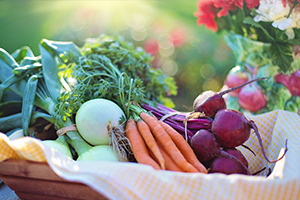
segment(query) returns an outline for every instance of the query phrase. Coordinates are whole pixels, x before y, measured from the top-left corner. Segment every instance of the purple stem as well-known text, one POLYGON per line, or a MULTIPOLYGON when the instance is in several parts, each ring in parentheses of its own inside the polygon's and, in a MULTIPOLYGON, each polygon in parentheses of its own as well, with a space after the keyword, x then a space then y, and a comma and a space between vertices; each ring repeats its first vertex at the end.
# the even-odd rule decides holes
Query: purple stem
POLYGON ((283 155, 279 158, 277 160, 271 161, 267 158, 262 142, 262 140, 259 133, 258 129, 254 121, 252 120, 250 120, 249 123, 252 128, 253 128, 258 140, 260 146, 262 151, 262 153, 264 157, 267 161, 267 162, 271 163, 275 163, 280 160, 284 157, 288 149, 287 146, 287 141, 286 139, 285 146, 285 150, 283 155))

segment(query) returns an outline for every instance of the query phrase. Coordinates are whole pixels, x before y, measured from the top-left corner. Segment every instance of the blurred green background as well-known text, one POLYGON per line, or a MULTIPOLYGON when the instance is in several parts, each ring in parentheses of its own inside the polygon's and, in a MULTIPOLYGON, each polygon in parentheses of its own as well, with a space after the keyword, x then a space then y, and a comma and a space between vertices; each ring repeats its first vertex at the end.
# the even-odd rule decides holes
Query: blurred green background
POLYGON ((11 53, 20 47, 29 46, 39 56, 38 45, 42 38, 51 40, 72 41, 79 46, 83 44, 85 39, 89 37, 96 37, 103 33, 108 34, 121 35, 136 45, 144 48, 155 57, 151 67, 159 68, 166 74, 175 78, 178 88, 178 95, 172 98, 178 110, 190 111, 194 100, 202 91, 209 90, 217 91, 222 87, 225 76, 235 63, 235 59, 231 51, 224 42, 222 36, 212 32, 203 26, 199 27, 196 23, 196 18, 194 14, 197 10, 197 0, 162 0, 158 1, 152 0, 139 0, 131 1, 127 0, 93 1, 80 1, 76 0, 70 1, 30 1, 0 0, 0 47, 11 53))

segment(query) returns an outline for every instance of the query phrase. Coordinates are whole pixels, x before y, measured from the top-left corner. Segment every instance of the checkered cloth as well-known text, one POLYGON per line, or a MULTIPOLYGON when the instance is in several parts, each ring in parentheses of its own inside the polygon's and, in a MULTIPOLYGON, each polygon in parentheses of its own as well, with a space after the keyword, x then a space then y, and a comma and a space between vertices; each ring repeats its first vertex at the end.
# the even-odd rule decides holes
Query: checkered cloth
POLYGON ((249 147, 255 152, 256 156, 245 148, 239 148, 249 161, 249 167, 251 174, 265 167, 273 172, 267 177, 268 169, 256 176, 215 174, 187 173, 164 171, 157 171, 149 166, 135 163, 96 161, 74 161, 53 149, 43 145, 39 140, 33 138, 25 137, 18 138, 18 133, 8 138, 3 134, 0 134, 0 161, 10 158, 34 160, 44 162, 48 162, 53 171, 63 178, 72 181, 79 181, 102 193, 110 199, 135 199, 151 200, 164 199, 180 200, 185 199, 225 200, 238 199, 257 200, 274 199, 283 200, 300 199, 300 118, 298 114, 280 110, 276 110, 271 112, 255 116, 247 114, 248 117, 254 120, 260 131, 265 149, 270 160, 274 160, 282 155, 285 145, 285 140, 288 139, 288 150, 286 156, 281 160, 274 164, 267 163, 263 157, 256 137, 253 132, 246 144, 249 147))

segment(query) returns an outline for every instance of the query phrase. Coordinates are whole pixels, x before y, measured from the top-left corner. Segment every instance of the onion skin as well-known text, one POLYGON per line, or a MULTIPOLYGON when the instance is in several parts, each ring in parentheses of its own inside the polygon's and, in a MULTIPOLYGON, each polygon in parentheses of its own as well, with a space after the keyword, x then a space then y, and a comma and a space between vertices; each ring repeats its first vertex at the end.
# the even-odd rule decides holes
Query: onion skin
POLYGON ((93 99, 88 101, 81 105, 81 106, 77 112, 75 120, 78 131, 83 138, 91 145, 108 145, 110 141, 109 133, 114 127, 118 127, 123 116, 125 120, 125 114, 118 105, 113 102, 109 100, 103 99, 93 99))
POLYGON ((92 147, 90 150, 86 151, 81 155, 78 157, 77 161, 106 161, 117 162, 119 161, 118 158, 114 152, 112 146, 106 145, 99 145, 92 147))
POLYGON ((53 148, 59 152, 60 152, 71 158, 72 158, 72 155, 67 142, 66 142, 64 137, 66 136, 60 136, 55 140, 43 140, 42 143, 47 146, 53 148))

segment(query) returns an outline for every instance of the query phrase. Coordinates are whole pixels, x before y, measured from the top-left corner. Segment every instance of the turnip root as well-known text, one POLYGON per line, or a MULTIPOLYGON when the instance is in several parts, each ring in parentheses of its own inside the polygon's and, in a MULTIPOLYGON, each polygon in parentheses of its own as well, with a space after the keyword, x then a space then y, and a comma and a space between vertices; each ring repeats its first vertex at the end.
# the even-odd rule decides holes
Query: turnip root
POLYGON ((253 129, 257 137, 263 155, 266 160, 270 163, 274 163, 282 159, 285 154, 287 150, 287 142, 286 144, 286 148, 284 153, 279 159, 272 161, 269 160, 266 155, 262 142, 257 126, 253 120, 249 120, 240 112, 235 110, 227 109, 219 110, 216 115, 212 124, 212 132, 215 136, 221 147, 226 148, 231 148, 236 147, 243 144, 250 137, 251 129, 253 129))
POLYGON ((192 137, 190 142, 191 144, 192 149, 194 150, 195 154, 200 161, 201 162, 207 162, 211 160, 220 154, 221 150, 220 146, 215 137, 212 133, 205 129, 201 129, 192 137))
POLYGON ((217 112, 222 109, 226 109, 226 103, 223 97, 223 95, 238 89, 242 88, 242 87, 255 81, 257 81, 267 78, 265 77, 261 78, 252 80, 242 84, 233 88, 230 88, 227 90, 222 91, 218 93, 210 90, 202 93, 194 100, 193 104, 193 108, 195 112, 202 112, 208 117, 214 117, 217 112))
POLYGON ((226 148, 233 148, 238 146, 244 143, 250 137, 251 127, 246 118, 241 112, 234 110, 228 109, 224 109, 219 111, 218 111, 216 115, 212 124, 212 132, 215 136, 221 147, 226 148))
POLYGON ((215 158, 214 159, 211 164, 208 171, 210 173, 223 173, 228 175, 231 174, 243 174, 248 175, 250 174, 246 166, 239 160, 234 156, 222 150, 219 156, 215 158))
POLYGON ((240 150, 236 148, 227 148, 222 150, 224 151, 235 157, 243 163, 246 167, 247 169, 248 167, 248 162, 247 160, 240 150))

